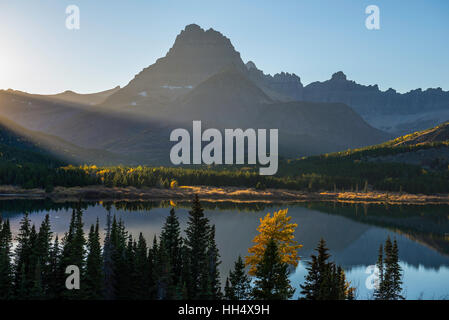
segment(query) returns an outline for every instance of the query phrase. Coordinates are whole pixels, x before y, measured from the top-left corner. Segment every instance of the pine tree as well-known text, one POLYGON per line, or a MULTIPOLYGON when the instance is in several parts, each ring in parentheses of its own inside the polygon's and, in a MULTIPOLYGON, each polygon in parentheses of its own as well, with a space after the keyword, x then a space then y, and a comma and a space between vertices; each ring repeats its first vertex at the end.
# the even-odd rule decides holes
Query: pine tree
POLYGON ((234 265, 234 269, 229 272, 229 276, 226 281, 225 292, 225 298, 229 300, 246 300, 250 299, 251 293, 251 287, 250 280, 245 271, 245 265, 240 255, 234 265))
POLYGON ((197 296, 197 299, 204 300, 211 300, 213 295, 213 292, 212 283, 209 271, 209 267, 207 263, 206 264, 202 264, 202 265, 204 269, 201 273, 200 276, 200 282, 199 291, 196 296, 197 296))
POLYGON ((136 299, 149 299, 149 289, 151 277, 150 273, 151 271, 149 266, 148 257, 148 250, 145 238, 144 238, 142 233, 140 233, 135 252, 135 270, 137 276, 137 280, 135 285, 136 299))
POLYGON ((58 299, 61 295, 61 289, 62 291, 61 285, 64 281, 62 276, 60 272, 61 256, 61 252, 59 242, 59 238, 57 234, 50 251, 50 255, 49 259, 50 263, 49 270, 49 274, 46 276, 48 288, 47 289, 47 295, 49 299, 58 299))
POLYGON ((317 251, 317 255, 311 255, 311 260, 308 264, 307 268, 308 273, 305 279, 305 283, 300 286, 302 290, 301 293, 304 299, 311 300, 318 300, 320 296, 320 291, 322 287, 322 283, 325 278, 324 276, 327 271, 328 265, 327 261, 330 256, 327 249, 325 239, 321 238, 318 246, 315 250, 317 251))
POLYGON ((225 282, 224 293, 224 298, 227 300, 238 300, 235 297, 235 295, 233 289, 231 287, 229 280, 229 278, 227 277, 225 282))
POLYGON ((168 254, 169 261, 171 268, 171 273, 173 278, 171 281, 173 286, 177 287, 181 282, 181 270, 182 266, 181 257, 181 253, 182 239, 180 235, 180 228, 178 218, 176 217, 175 210, 172 208, 169 215, 166 220, 161 233, 161 241, 163 241, 168 254))
POLYGON ((257 300, 285 300, 291 298, 293 295, 295 290, 291 286, 288 277, 288 265, 282 261, 276 242, 272 239, 268 243, 262 259, 257 265, 255 277, 256 277, 255 284, 253 291, 253 298, 257 300))
POLYGON ((114 294, 116 299, 126 299, 129 291, 130 283, 130 276, 127 269, 126 252, 128 236, 121 218, 118 222, 115 216, 114 216, 112 224, 111 233, 112 259, 112 263, 114 275, 114 294))
POLYGON ((302 299, 309 300, 348 300, 354 298, 354 288, 350 287, 349 283, 346 281, 346 277, 343 269, 332 262, 328 261, 330 255, 324 239, 321 239, 318 246, 315 250, 317 251, 317 255, 311 255, 311 260, 308 264, 307 270, 308 272, 304 284, 300 285, 301 289, 302 299))
POLYGON ((17 299, 27 299, 29 291, 30 284, 33 280, 27 278, 27 271, 30 263, 31 251, 31 245, 30 238, 31 230, 30 221, 27 213, 25 213, 23 218, 21 221, 18 235, 16 239, 17 241, 17 246, 15 250, 14 279, 15 287, 15 295, 17 299))
POLYGON ((136 265, 136 260, 135 255, 137 243, 133 239, 132 235, 128 235, 128 243, 125 250, 125 258, 124 271, 127 274, 123 296, 126 299, 136 299, 136 290, 135 292, 137 282, 136 265))
POLYGON ((63 275, 65 274, 65 270, 68 265, 72 264, 72 257, 74 249, 73 250, 74 244, 74 237, 75 231, 76 215, 75 210, 72 210, 71 221, 70 219, 69 229, 64 235, 62 239, 62 248, 60 262, 60 270, 63 275))
POLYGON ((44 293, 48 293, 49 289, 49 283, 54 275, 51 274, 51 268, 50 253, 52 242, 53 234, 51 231, 51 227, 49 217, 47 213, 40 227, 39 232, 37 236, 37 241, 35 251, 37 257, 42 271, 41 288, 44 293))
POLYGON ((186 245, 189 250, 189 263, 191 278, 188 289, 189 298, 194 299, 199 297, 203 288, 207 273, 208 273, 206 252, 208 243, 209 227, 209 221, 205 216, 197 195, 195 195, 192 204, 192 210, 189 211, 189 218, 186 231, 186 245))
POLYGON ((15 282, 16 288, 15 287, 16 292, 15 295, 16 299, 21 300, 25 300, 29 298, 28 282, 30 281, 30 280, 26 278, 26 275, 25 264, 22 264, 20 270, 16 273, 19 273, 18 282, 15 282))
POLYGON ((172 281, 173 278, 172 273, 172 268, 170 262, 169 252, 166 247, 164 239, 161 240, 157 249, 157 253, 155 257, 154 273, 156 280, 156 298, 159 300, 171 300, 175 298, 175 287, 172 281))
POLYGON ((102 267, 102 257, 100 241, 99 228, 99 222, 97 217, 97 221, 95 227, 92 225, 89 232, 87 244, 88 253, 86 263, 86 270, 85 279, 86 289, 85 293, 87 298, 91 300, 99 300, 103 298, 104 289, 103 286, 104 277, 102 267))
POLYGON ((111 218, 111 208, 110 204, 107 204, 106 207, 108 213, 107 214, 106 230, 104 243, 103 256, 103 263, 104 285, 104 293, 103 295, 106 300, 111 300, 115 298, 115 293, 114 289, 115 285, 114 280, 114 274, 112 258, 112 245, 111 234, 112 228, 111 223, 112 225, 111 218))
POLYGON ((386 240, 385 245, 384 269, 384 278, 383 282, 384 294, 384 299, 389 300, 391 299, 392 295, 392 285, 393 287, 392 278, 392 271, 391 267, 392 263, 392 243, 390 237, 388 236, 386 240))
POLYGON ((379 288, 377 288, 374 294, 375 299, 380 300, 401 300, 405 298, 401 295, 402 289, 402 269, 399 263, 397 240, 392 243, 390 237, 388 237, 385 242, 385 254, 383 258, 382 253, 380 250, 377 265, 379 269, 380 279, 379 288))
POLYGON ((0 222, 0 300, 5 300, 13 298, 13 273, 11 261, 12 256, 11 252, 12 242, 12 237, 9 220, 5 220, 7 221, 0 222))
POLYGON ((148 264, 148 288, 147 290, 148 298, 152 300, 155 300, 157 295, 157 287, 156 268, 155 264, 157 261, 158 250, 157 249, 157 239, 155 235, 153 239, 153 244, 151 248, 149 248, 148 253, 148 260, 147 258, 148 264))
POLYGON ((80 270, 84 270, 85 253, 85 248, 86 242, 84 234, 82 218, 83 213, 81 209, 77 207, 76 216, 75 230, 74 239, 74 250, 72 254, 74 264, 78 266, 80 270))
POLYGON ((30 299, 35 300, 41 300, 45 298, 45 294, 42 285, 42 276, 41 265, 40 260, 38 260, 35 267, 34 274, 33 285, 30 292, 30 299))
POLYGON ((189 248, 185 245, 184 244, 181 248, 181 262, 182 266, 181 271, 181 282, 179 286, 178 284, 178 295, 182 296, 182 299, 193 299, 192 295, 192 291, 189 290, 193 287, 192 282, 192 276, 190 270, 190 252, 189 248))
POLYGON ((73 211, 68 233, 66 233, 63 239, 63 247, 60 262, 60 272, 61 277, 66 278, 65 271, 67 267, 73 265, 78 267, 80 271, 80 278, 81 288, 78 290, 67 290, 65 287, 65 282, 60 284, 63 286, 62 290, 64 298, 78 300, 83 298, 84 282, 85 262, 85 241, 83 228, 82 215, 83 213, 79 204, 78 207, 73 211))
POLYGON ((384 286, 385 285, 384 280, 384 272, 383 251, 383 245, 381 244, 379 249, 378 258, 376 265, 378 274, 378 278, 376 281, 376 286, 374 292, 374 298, 377 300, 383 300, 385 295, 385 291, 384 286))
POLYGON ((341 266, 338 266, 332 263, 331 274, 331 282, 332 284, 329 295, 328 300, 354 300, 354 293, 355 289, 350 287, 348 282, 346 280, 346 276, 344 271, 341 266))
POLYGON ((26 277, 28 280, 29 286, 28 290, 29 289, 30 291, 33 286, 35 275, 35 271, 37 264, 39 260, 38 251, 38 236, 35 225, 33 224, 31 228, 29 240, 30 244, 30 252, 29 263, 26 268, 26 277))
POLYGON ((213 300, 217 300, 222 298, 221 285, 220 278, 219 265, 221 264, 219 252, 218 248, 215 241, 215 225, 212 225, 209 231, 208 239, 207 254, 207 261, 209 278, 211 294, 209 298, 213 300))
POLYGON ((392 292, 392 299, 395 300, 401 300, 405 298, 401 295, 402 289, 402 269, 399 263, 399 252, 397 243, 396 239, 394 239, 393 246, 391 252, 391 260, 392 292))

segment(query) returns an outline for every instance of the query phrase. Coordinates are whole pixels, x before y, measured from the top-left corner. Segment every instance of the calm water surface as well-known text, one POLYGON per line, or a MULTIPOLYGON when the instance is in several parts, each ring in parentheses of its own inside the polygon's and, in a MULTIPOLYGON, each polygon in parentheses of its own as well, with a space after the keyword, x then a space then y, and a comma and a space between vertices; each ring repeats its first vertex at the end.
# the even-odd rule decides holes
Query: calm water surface
MULTIPOLYGON (((379 246, 389 236, 397 239, 399 245, 401 265, 404 271, 404 294, 407 299, 449 299, 449 206, 396 206, 319 203, 267 205, 204 204, 206 215, 216 227, 216 238, 221 256, 221 276, 225 278, 238 255, 246 255, 248 247, 252 246, 252 240, 257 233, 260 218, 270 212, 288 207, 292 221, 298 224, 295 237, 304 246, 300 250, 301 262, 291 276, 292 285, 296 288, 303 282, 306 271, 305 264, 322 236, 327 242, 334 261, 343 266, 352 285, 357 287, 357 298, 362 299, 370 299, 373 291, 364 284, 369 276, 366 272, 367 266, 375 264, 379 246)), ((16 235, 23 212, 29 212, 31 220, 38 226, 46 213, 50 214, 53 232, 61 236, 67 231, 71 214, 71 204, 57 204, 41 200, 2 200, 0 204, 0 212, 11 221, 13 234, 16 235)), ((169 212, 169 202, 131 203, 121 202, 112 204, 112 213, 123 219, 128 231, 136 237, 141 231, 151 244, 154 235, 158 235, 169 212)), ((86 232, 98 217, 104 228, 107 213, 104 204, 97 203, 84 204, 85 210, 84 219, 86 232)), ((182 229, 185 229, 189 207, 189 203, 178 203, 177 212, 182 229)), ((298 288, 295 297, 299 294, 298 288)))

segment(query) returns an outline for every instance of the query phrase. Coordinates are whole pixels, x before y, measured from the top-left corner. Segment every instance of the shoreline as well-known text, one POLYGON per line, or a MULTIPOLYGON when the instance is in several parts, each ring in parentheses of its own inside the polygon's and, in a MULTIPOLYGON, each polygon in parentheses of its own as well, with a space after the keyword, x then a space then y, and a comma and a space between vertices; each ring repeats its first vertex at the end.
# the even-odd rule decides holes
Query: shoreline
POLYGON ((309 192, 281 189, 256 190, 252 188, 195 186, 183 186, 172 189, 121 187, 90 186, 84 187, 56 187, 52 192, 47 193, 42 189, 25 189, 13 186, 0 186, 0 200, 29 199, 49 199, 56 202, 81 201, 99 201, 106 200, 129 201, 185 200, 190 201, 196 193, 201 201, 220 202, 263 203, 286 202, 327 201, 336 202, 361 203, 412 204, 418 205, 435 204, 449 204, 449 194, 443 194, 429 195, 371 191, 366 193, 362 192, 309 192))

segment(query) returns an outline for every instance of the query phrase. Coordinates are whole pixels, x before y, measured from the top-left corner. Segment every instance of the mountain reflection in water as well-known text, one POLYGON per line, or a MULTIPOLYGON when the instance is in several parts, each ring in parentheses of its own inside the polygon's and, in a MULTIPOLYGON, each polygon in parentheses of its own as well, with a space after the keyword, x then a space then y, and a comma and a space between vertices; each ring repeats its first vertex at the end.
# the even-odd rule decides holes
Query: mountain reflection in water
MULTIPOLYGON (((239 254, 245 256, 256 233, 260 218, 271 212, 287 207, 293 222, 298 224, 295 237, 304 247, 299 251, 302 261, 291 278, 295 287, 303 280, 305 263, 322 236, 326 239, 334 261, 343 266, 353 284, 359 287, 358 298, 367 298, 370 294, 364 283, 369 274, 365 274, 366 266, 375 264, 379 246, 389 235, 397 239, 400 251, 400 260, 405 270, 404 287, 408 298, 417 298, 423 293, 425 298, 442 298, 449 294, 449 274, 449 205, 401 206, 369 205, 334 203, 264 204, 203 203, 205 214, 216 227, 216 239, 221 255, 221 275, 223 280, 239 254)), ((10 218, 13 234, 16 235, 23 212, 30 212, 31 221, 38 226, 47 212, 49 213, 53 232, 62 236, 68 228, 73 203, 58 204, 47 200, 0 200, 0 210, 4 218, 10 218)), ((169 212, 170 202, 112 202, 112 213, 123 219, 128 230, 135 238, 141 231, 150 242, 154 235, 158 235, 169 212)), ((83 217, 86 231, 99 218, 101 225, 105 225, 107 212, 104 203, 83 203, 85 213, 83 217)), ((183 231, 188 218, 189 203, 177 203, 176 211, 183 231)))

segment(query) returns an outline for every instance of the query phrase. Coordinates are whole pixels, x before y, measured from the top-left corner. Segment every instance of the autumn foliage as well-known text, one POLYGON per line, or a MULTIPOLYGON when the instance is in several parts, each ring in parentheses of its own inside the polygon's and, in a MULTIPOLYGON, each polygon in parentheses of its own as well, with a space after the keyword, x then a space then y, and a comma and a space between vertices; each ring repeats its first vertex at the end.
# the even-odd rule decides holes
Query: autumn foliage
POLYGON ((284 209, 273 213, 272 217, 269 212, 265 217, 260 219, 260 226, 256 229, 260 232, 253 240, 254 246, 248 249, 250 255, 245 257, 247 266, 250 266, 249 274, 254 275, 256 271, 256 267, 263 257, 266 247, 270 239, 272 239, 277 243, 282 261, 296 267, 298 264, 299 258, 297 252, 297 250, 303 246, 294 240, 294 232, 297 226, 297 223, 290 223, 291 217, 287 216, 288 209, 284 209))

